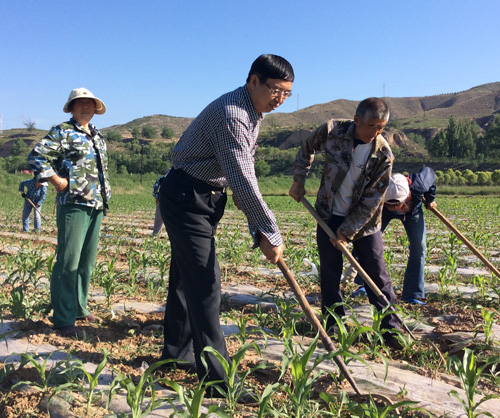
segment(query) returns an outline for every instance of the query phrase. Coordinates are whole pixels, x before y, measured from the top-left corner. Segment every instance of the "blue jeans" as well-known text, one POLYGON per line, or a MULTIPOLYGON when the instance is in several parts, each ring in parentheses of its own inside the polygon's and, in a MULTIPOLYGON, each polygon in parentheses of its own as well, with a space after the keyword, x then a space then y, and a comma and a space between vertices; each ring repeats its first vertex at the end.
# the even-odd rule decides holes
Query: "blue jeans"
MULTIPOLYGON (((420 207, 415 214, 399 215, 384 209, 382 219, 382 233, 392 219, 398 219, 402 222, 408 237, 409 243, 409 256, 405 273, 404 278, 402 298, 425 298, 424 281, 424 273, 426 253, 426 230, 425 219, 422 207, 420 207)), ((359 284, 363 283, 361 278, 358 274, 355 279, 355 283, 359 284)))
POLYGON ((39 213, 37 212, 42 210, 41 209, 41 205, 38 209, 38 211, 35 210, 34 209, 32 205, 25 199, 25 201, 22 214, 23 226, 23 231, 28 232, 29 232, 30 216, 31 211, 33 210, 34 212, 34 227, 35 231, 39 231, 41 227, 41 217, 39 213))

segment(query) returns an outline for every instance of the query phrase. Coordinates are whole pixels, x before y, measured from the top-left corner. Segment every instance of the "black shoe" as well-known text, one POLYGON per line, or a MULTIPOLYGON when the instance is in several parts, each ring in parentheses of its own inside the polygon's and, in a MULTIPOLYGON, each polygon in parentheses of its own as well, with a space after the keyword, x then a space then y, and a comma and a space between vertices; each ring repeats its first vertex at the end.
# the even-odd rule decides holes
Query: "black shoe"
POLYGON ((255 406, 259 405, 259 401, 257 396, 253 391, 245 390, 239 398, 237 402, 239 404, 247 406, 255 406))
POLYGON ((394 333, 388 332, 384 332, 383 335, 385 345, 395 350, 401 350, 403 347, 401 343, 398 339, 394 333))
MULTIPOLYGON (((196 363, 191 361, 175 361, 171 362, 168 362, 159 367, 162 370, 171 371, 182 370, 191 373, 196 373, 197 370, 196 363)), ((167 360, 165 359, 159 359, 162 360, 167 360)))
POLYGON ((76 327, 73 325, 69 326, 67 326, 59 328, 55 328, 56 330, 60 332, 63 337, 72 338, 78 338, 80 339, 84 337, 84 332, 80 329, 76 327))
MULTIPOLYGON (((259 401, 257 395, 253 391, 247 390, 243 390, 240 397, 238 398, 237 403, 242 405, 251 406, 255 406, 259 405, 259 401)), ((227 396, 223 393, 219 392, 216 387, 210 386, 212 387, 207 388, 206 395, 207 398, 226 398, 227 396)))

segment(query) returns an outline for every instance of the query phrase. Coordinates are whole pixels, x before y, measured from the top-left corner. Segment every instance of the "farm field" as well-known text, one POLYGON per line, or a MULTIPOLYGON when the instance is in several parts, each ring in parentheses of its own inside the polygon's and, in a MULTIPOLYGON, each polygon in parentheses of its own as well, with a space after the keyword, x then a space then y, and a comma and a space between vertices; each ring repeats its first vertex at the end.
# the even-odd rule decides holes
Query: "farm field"
MULTIPOLYGON (((103 222, 97 262, 93 277, 90 310, 102 320, 96 324, 80 323, 87 335, 82 341, 63 338, 53 331, 50 320, 50 298, 48 282, 55 259, 56 233, 53 199, 50 193, 42 212, 47 219, 39 235, 21 233, 22 198, 13 194, 4 196, 0 209, 0 280, 2 284, 0 299, 2 322, 8 322, 15 334, 0 334, 0 339, 25 339, 33 346, 49 345, 57 348, 60 360, 47 362, 56 366, 46 370, 35 353, 23 353, 18 362, 4 356, 0 368, 0 417, 47 417, 47 399, 60 399, 65 393, 70 416, 112 416, 107 395, 121 391, 130 395, 129 414, 139 417, 142 397, 152 397, 154 387, 177 389, 176 405, 185 407, 185 416, 195 416, 196 393, 201 391, 196 375, 180 371, 153 370, 162 348, 163 305, 168 291, 169 245, 165 231, 153 238, 154 201, 149 194, 128 193, 114 194, 110 214, 103 222), (92 384, 98 378, 81 371, 86 362, 105 366, 116 380, 94 391, 92 384), (76 356, 79 361, 70 361, 68 354, 76 356), (147 311, 139 306, 159 307, 147 311)), ((339 373, 322 370, 322 363, 332 362, 327 356, 310 363, 306 347, 321 348, 279 270, 267 262, 258 250, 252 251, 244 215, 229 204, 218 230, 217 245, 223 277, 223 294, 229 289, 250 289, 255 299, 268 302, 262 303, 223 298, 221 319, 236 331, 227 338, 229 351, 239 363, 238 367, 246 386, 254 388, 261 398, 258 407, 244 407, 236 403, 237 388, 226 396, 225 404, 212 404, 214 416, 312 417, 317 416, 458 416, 438 412, 401 385, 393 406, 359 402, 345 395, 353 392, 339 373), (283 345, 283 358, 271 360, 262 354, 267 340, 279 340, 283 345)), ((426 306, 402 305, 398 308, 403 320, 417 329, 415 341, 406 334, 399 335, 400 347, 387 346, 377 325, 379 318, 360 315, 358 308, 368 308, 367 298, 350 298, 356 286, 350 281, 344 282, 345 302, 354 309, 341 325, 341 335, 333 340, 347 366, 365 362, 411 368, 415 381, 422 377, 445 382, 453 387, 448 394, 466 417, 481 412, 500 411, 497 401, 487 400, 500 395, 500 347, 499 316, 500 278, 490 273, 477 257, 431 213, 426 211, 428 257, 426 282, 429 288, 426 306), (433 339, 444 357, 444 361, 430 343, 433 339)), ((285 259, 313 306, 319 310, 318 257, 315 241, 316 222, 300 204, 285 196, 265 196, 266 200, 276 215, 286 242, 285 259)), ((500 203, 496 197, 454 197, 437 195, 438 209, 496 266, 500 266, 500 203)), ((408 250, 408 242, 401 224, 393 220, 384 234, 386 264, 399 297, 408 250)), ((161 400, 163 391, 158 390, 156 401, 161 400)))

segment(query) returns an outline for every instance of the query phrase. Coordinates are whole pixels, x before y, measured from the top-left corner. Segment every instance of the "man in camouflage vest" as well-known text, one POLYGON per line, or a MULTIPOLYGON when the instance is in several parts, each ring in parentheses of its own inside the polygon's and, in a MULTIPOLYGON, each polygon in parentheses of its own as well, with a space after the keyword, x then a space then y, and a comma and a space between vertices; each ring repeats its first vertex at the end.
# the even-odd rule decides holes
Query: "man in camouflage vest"
MULTIPOLYGON (((316 202, 316 209, 336 234, 338 240, 332 243, 327 235, 318 225, 317 240, 320 259, 321 290, 322 296, 322 312, 327 318, 327 328, 331 334, 339 331, 334 318, 327 312, 335 304, 342 303, 343 299, 340 284, 343 267, 342 252, 335 247, 338 242, 352 242, 359 256, 359 263, 386 297, 391 304, 396 304, 397 300, 386 267, 383 255, 383 247, 380 229, 384 195, 389 184, 393 162, 393 157, 390 147, 381 134, 389 118, 389 108, 383 100, 376 98, 368 98, 359 103, 353 121, 330 121, 321 126, 307 138, 296 156, 294 172, 294 181, 288 194, 298 201, 305 195, 305 182, 316 152, 324 151, 326 155, 323 174, 316 202)), ((397 318, 392 314, 384 317, 381 327, 388 330, 400 328, 397 318)), ((379 311, 384 308, 372 290, 367 288, 369 300, 379 311)), ((345 315, 344 305, 339 305, 333 310, 341 317, 345 315)), ((391 333, 386 333, 387 339, 393 339, 391 333)))
POLYGON ((48 133, 34 148, 28 157, 28 162, 40 182, 47 182, 54 186, 57 192, 57 216, 58 236, 57 259, 53 269, 51 281, 51 297, 54 327, 67 337, 83 336, 81 330, 74 326, 78 317, 92 323, 98 319, 87 310, 88 289, 96 258, 100 226, 103 215, 105 215, 111 193, 107 170, 108 164, 107 147, 102 135, 90 121, 95 114, 103 114, 106 110, 104 103, 85 88, 79 88, 71 91, 69 98, 63 108, 64 112, 74 114, 71 119, 52 128, 48 133))

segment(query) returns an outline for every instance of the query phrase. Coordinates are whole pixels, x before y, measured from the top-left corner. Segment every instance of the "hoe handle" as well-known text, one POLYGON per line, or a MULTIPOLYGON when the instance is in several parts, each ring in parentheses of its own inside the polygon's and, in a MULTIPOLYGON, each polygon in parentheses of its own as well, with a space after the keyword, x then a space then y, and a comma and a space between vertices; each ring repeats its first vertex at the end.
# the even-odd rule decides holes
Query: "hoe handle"
POLYGON ((27 197, 25 198, 32 206, 45 222, 49 222, 47 220, 41 213, 34 203, 27 197))
MULTIPOLYGON (((329 353, 335 351, 335 347, 309 303, 305 297, 300 287, 293 274, 281 256, 278 260, 277 264, 293 291, 299 303, 309 322, 319 334, 321 340, 329 353)), ((333 359, 352 387, 358 396, 361 396, 360 391, 353 377, 348 370, 346 365, 340 356, 336 355, 333 359)))
POLYGON ((479 251, 459 230, 442 214, 435 208, 429 207, 428 209, 432 211, 456 236, 485 264, 496 276, 500 278, 500 271, 481 253, 479 251))
MULTIPOLYGON (((356 259, 343 243, 338 243, 337 247, 346 257, 351 264, 362 277, 365 282, 375 294, 381 303, 385 306, 389 306, 389 302, 386 297, 375 284, 368 274, 364 270, 356 259)), ((332 241, 336 241, 337 237, 333 231, 317 212, 306 198, 302 195, 301 202, 315 219, 332 241)))
MULTIPOLYGON (((340 242, 336 246, 347 258, 361 276, 366 284, 375 294, 377 298, 385 308, 391 305, 386 297, 376 285, 370 277, 364 270, 356 259, 344 244, 340 242)), ((320 216, 307 199, 303 195, 301 198, 301 203, 305 206, 321 227, 325 231, 333 242, 337 239, 335 234, 325 221, 320 216)), ((393 315, 399 323, 412 338, 416 341, 416 338, 403 320, 395 312, 393 315)))

